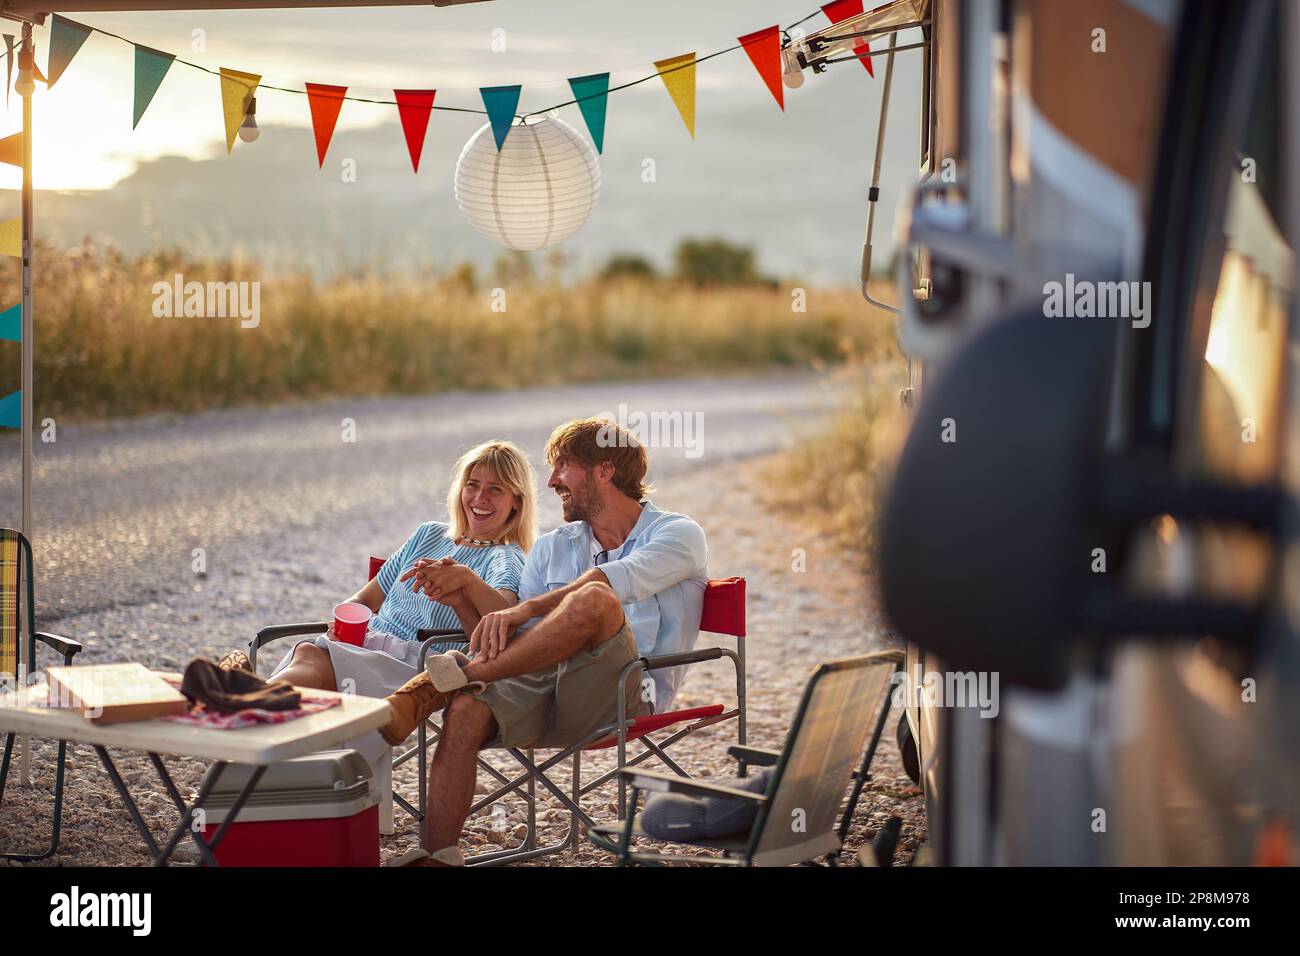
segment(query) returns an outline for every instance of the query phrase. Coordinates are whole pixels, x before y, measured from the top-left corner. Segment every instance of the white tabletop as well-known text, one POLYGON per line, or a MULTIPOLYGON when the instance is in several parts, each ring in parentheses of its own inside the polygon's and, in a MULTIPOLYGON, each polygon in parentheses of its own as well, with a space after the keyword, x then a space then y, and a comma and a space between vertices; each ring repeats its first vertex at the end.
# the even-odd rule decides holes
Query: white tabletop
MULTIPOLYGON (((199 727, 157 719, 95 725, 74 709, 21 706, 18 694, 0 695, 0 733, 17 733, 72 742, 257 765, 264 765, 338 746, 369 731, 376 730, 389 720, 390 708, 386 700, 313 689, 305 691, 313 696, 341 698, 340 705, 279 724, 266 724, 232 730, 199 727)), ((160 676, 179 679, 180 675, 160 672, 160 676)))

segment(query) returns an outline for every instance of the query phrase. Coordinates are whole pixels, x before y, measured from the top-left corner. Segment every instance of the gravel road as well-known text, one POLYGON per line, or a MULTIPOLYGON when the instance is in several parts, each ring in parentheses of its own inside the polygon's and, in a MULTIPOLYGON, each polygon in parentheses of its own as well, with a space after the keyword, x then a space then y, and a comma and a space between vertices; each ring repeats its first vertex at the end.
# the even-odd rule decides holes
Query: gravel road
MULTIPOLYGON (((447 471, 463 448, 492 436, 521 443, 540 468, 542 443, 554 425, 569 416, 600 413, 681 412, 696 428, 686 446, 650 448, 656 503, 697 516, 710 535, 711 573, 746 575, 751 583, 749 660, 751 744, 779 747, 809 668, 818 661, 881 647, 882 632, 869 587, 857 567, 832 547, 766 510, 761 491, 762 459, 786 446, 833 407, 837 390, 823 377, 795 376, 624 383, 492 393, 373 399, 62 428, 53 444, 36 443, 35 532, 38 626, 79 638, 88 647, 81 663, 130 659, 177 671, 195 656, 217 656, 268 623, 321 619, 362 581, 368 554, 391 552, 419 521, 443 517, 447 471), (807 573, 791 569, 791 548, 807 550, 807 573), (202 549, 205 570, 195 571, 195 549, 202 549), (356 441, 343 440, 351 423, 356 441)), ((61 865, 148 861, 93 754, 74 748, 61 865)), ((904 816, 904 860, 925 837, 921 799, 902 773, 890 742, 848 844, 856 848, 892 812, 904 816)), ((38 833, 48 797, 43 745, 37 745, 34 788, 11 787, 0 810, 0 845, 30 825, 38 833)), ((685 763, 705 775, 727 776, 726 734, 718 728, 682 741, 685 763)), ((159 831, 175 816, 143 759, 125 755, 119 765, 144 791, 145 814, 159 831)), ((684 707, 724 699, 730 681, 720 665, 694 668, 679 701, 684 707)), ((509 818, 470 820, 464 849, 509 838, 520 812, 512 807, 509 818)), ((14 513, 0 518, 17 526, 17 444, 11 441, 0 476, 0 497, 14 513)), ((168 760, 182 790, 197 785, 200 762, 168 760)), ((551 862, 570 865, 603 862, 586 841, 551 862)), ((399 833, 383 841, 386 856, 414 841, 414 830, 399 811, 399 833)), ((559 809, 543 807, 544 838, 563 829, 559 809)), ((543 491, 542 528, 560 521, 553 496, 543 491)), ((412 767, 399 770, 399 785, 413 786, 412 767)))

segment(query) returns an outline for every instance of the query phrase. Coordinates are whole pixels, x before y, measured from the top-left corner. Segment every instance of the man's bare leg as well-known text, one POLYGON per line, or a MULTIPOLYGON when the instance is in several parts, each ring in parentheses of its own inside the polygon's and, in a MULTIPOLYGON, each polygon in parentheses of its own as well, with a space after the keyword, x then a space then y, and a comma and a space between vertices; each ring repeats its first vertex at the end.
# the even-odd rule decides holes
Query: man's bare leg
POLYGON ((592 582, 584 585, 568 595, 536 626, 516 636, 496 658, 490 661, 473 661, 463 669, 467 680, 487 682, 534 672, 568 659, 580 649, 593 650, 616 635, 621 628, 625 619, 622 607, 612 589, 606 584, 592 582))
POLYGON ((295 647, 292 658, 289 664, 271 676, 271 679, 284 680, 295 686, 333 691, 337 690, 335 676, 328 651, 309 643, 300 643, 295 647))
POLYGON ((462 694, 453 698, 443 712, 444 725, 429 768, 428 814, 425 821, 424 845, 431 852, 457 845, 473 800, 477 769, 476 757, 481 747, 498 735, 498 726, 490 708, 475 698, 462 694))

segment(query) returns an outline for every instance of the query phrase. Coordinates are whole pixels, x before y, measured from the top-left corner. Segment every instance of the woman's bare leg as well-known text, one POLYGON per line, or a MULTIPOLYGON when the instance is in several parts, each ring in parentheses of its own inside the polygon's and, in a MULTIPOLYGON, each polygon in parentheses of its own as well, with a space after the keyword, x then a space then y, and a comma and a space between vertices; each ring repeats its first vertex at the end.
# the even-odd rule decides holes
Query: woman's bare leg
POLYGON ((295 647, 292 658, 286 666, 271 675, 270 679, 283 680, 299 687, 337 691, 336 680, 329 653, 325 650, 310 643, 300 643, 295 647))

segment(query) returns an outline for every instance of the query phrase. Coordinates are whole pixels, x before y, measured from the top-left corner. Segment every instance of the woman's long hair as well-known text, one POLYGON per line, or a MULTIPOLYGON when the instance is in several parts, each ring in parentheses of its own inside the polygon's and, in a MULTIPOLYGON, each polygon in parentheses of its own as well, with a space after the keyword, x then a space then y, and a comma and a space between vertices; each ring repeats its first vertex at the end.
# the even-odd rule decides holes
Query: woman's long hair
POLYGON ((515 543, 526 553, 530 550, 537 537, 536 477, 531 464, 522 450, 509 441, 489 441, 467 451, 453 468, 447 501, 452 540, 468 533, 469 523, 461 500, 462 492, 474 469, 481 464, 489 466, 496 475, 501 484, 516 497, 516 505, 503 530, 502 537, 507 541, 515 543))

